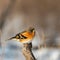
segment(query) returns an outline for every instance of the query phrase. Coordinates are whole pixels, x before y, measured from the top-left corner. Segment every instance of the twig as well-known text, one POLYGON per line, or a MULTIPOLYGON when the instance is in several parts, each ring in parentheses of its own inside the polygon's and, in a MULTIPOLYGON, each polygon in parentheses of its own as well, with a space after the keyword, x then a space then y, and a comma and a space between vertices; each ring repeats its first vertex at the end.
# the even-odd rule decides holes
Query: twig
POLYGON ((22 51, 24 56, 25 56, 26 60, 36 60, 32 52, 32 43, 25 43, 24 42, 22 51))

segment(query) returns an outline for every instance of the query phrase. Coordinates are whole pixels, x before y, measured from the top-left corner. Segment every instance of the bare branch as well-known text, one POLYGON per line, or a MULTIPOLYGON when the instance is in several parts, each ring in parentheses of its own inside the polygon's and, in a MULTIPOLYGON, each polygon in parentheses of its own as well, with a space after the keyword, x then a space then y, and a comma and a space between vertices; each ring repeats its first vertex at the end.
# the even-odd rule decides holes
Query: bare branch
POLYGON ((32 43, 26 43, 22 45, 24 46, 23 47, 22 51, 24 56, 25 56, 26 60, 36 60, 32 52, 32 43))

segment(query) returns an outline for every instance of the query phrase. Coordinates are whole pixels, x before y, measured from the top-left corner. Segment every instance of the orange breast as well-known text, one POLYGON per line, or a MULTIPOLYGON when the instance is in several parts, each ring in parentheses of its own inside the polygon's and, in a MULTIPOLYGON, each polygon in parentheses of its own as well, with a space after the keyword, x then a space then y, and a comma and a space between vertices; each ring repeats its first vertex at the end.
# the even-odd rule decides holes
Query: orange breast
POLYGON ((34 32, 30 33, 31 32, 26 32, 21 35, 23 35, 27 37, 26 39, 22 39, 19 41, 23 43, 31 41, 34 36, 34 32))

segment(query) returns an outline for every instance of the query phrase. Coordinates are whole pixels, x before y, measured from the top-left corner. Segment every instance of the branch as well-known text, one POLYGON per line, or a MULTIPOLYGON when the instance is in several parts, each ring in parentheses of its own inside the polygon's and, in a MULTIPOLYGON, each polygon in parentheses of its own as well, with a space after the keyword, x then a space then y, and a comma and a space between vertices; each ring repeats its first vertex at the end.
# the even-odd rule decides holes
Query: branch
POLYGON ((25 56, 26 60, 36 60, 32 52, 32 43, 25 43, 24 42, 22 51, 24 56, 25 56))

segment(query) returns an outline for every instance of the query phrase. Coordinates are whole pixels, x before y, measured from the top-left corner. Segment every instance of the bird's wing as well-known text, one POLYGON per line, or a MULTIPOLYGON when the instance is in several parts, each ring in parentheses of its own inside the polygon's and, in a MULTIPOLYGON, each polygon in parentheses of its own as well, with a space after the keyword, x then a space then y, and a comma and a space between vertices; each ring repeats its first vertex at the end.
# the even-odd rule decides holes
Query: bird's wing
POLYGON ((20 33, 21 39, 27 39, 27 37, 21 34, 20 33))
POLYGON ((24 31, 20 33, 21 40, 22 39, 27 39, 27 38, 24 34, 28 31, 24 31))

